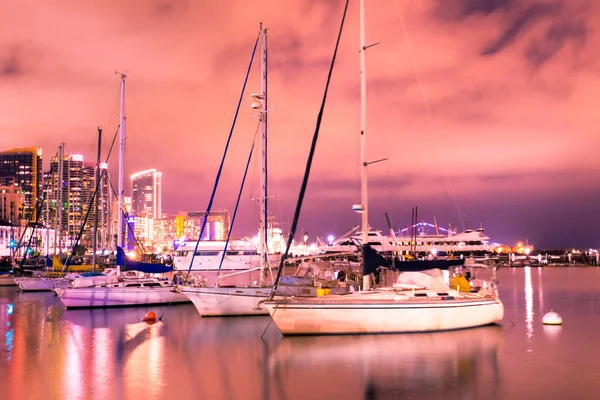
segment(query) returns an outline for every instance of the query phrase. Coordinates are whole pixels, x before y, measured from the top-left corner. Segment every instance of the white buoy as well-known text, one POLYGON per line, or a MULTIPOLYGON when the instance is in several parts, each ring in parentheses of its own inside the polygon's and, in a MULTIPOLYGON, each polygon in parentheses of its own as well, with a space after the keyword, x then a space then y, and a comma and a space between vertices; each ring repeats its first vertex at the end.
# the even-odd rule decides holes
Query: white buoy
POLYGON ((550 311, 543 316, 543 321, 542 319, 543 324, 548 325, 562 325, 562 319, 560 315, 552 311, 550 311))

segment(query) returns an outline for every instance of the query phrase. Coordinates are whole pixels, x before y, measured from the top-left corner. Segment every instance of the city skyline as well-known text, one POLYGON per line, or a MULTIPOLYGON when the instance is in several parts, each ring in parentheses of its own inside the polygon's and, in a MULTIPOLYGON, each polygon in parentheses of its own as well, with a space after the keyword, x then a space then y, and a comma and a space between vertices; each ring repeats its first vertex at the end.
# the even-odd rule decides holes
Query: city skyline
MULTIPOLYGON (((483 227, 494 242, 509 243, 526 239, 537 247, 600 247, 598 202, 598 120, 593 109, 595 89, 600 85, 594 48, 599 39, 593 28, 599 5, 584 1, 456 1, 451 4, 434 0, 407 2, 390 0, 382 3, 367 2, 367 43, 382 42, 368 50, 368 160, 388 159, 369 168, 370 222, 374 227, 387 232, 386 211, 396 230, 410 224, 412 207, 419 206, 419 219, 461 229, 483 227)), ((60 142, 65 142, 67 152, 83 154, 86 160, 96 159, 96 126, 104 128, 103 157, 104 161, 118 125, 119 72, 127 71, 127 139, 125 175, 152 168, 162 172, 162 208, 166 213, 206 209, 260 21, 269 29, 269 130, 271 209, 285 227, 291 221, 344 3, 295 0, 282 5, 274 0, 252 5, 233 0, 227 6, 209 2, 71 2, 67 5, 38 4, 29 0, 18 6, 2 5, 0 16, 0 106, 3 110, 1 149, 35 146, 43 147, 44 171, 60 142), (47 29, 53 15, 61 19, 61 29, 47 29)), ((315 160, 297 235, 307 232, 312 236, 340 235, 360 222, 351 205, 360 203, 358 112, 358 3, 351 2, 333 75, 315 160)), ((257 122, 249 94, 259 92, 258 58, 252 70, 214 208, 232 211, 257 122)), ((233 233, 239 237, 258 231, 257 162, 253 161, 233 233)), ((114 177, 118 160, 118 140, 108 161, 114 177)))

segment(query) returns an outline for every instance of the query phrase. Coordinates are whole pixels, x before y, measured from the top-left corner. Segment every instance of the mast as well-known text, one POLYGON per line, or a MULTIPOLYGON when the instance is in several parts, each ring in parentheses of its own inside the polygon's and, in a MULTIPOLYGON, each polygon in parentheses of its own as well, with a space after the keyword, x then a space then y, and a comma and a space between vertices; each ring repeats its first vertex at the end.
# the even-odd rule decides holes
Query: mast
POLYGON ((268 268, 268 210, 267 197, 268 193, 267 170, 267 74, 267 29, 263 28, 262 23, 260 24, 261 38, 261 92, 260 96, 261 102, 260 118, 261 124, 261 134, 260 145, 261 163, 260 186, 261 184, 260 197, 260 224, 259 237, 261 259, 261 276, 260 280, 261 286, 266 284, 266 268, 268 268))
MULTIPOLYGON (((365 0, 360 0, 360 94, 361 92, 360 101, 360 123, 361 135, 360 139, 361 149, 361 195, 362 211, 361 216, 362 238, 363 248, 368 244, 368 207, 367 184, 367 171, 366 150, 366 122, 367 110, 366 106, 367 100, 366 61, 365 28, 365 0)), ((363 290, 369 290, 371 285, 370 279, 370 275, 363 275, 363 290)), ((366 262, 363 250, 363 263, 366 262)))
POLYGON ((62 254, 62 229, 63 193, 63 175, 64 153, 64 142, 59 146, 58 163, 58 168, 57 191, 57 202, 56 206, 58 223, 58 255, 62 254))
POLYGON ((101 186, 100 181, 101 177, 100 172, 101 143, 102 130, 99 126, 98 129, 98 139, 97 158, 95 180, 95 208, 94 212, 93 245, 93 252, 92 271, 95 272, 97 259, 97 242, 98 220, 98 215, 100 194, 99 191, 101 186))
MULTIPOLYGON (((45 223, 46 234, 45 243, 45 254, 47 258, 49 251, 49 245, 50 235, 49 231, 50 227, 50 209, 49 205, 50 201, 50 187, 46 185, 45 193, 46 191, 45 202, 45 216, 46 214, 45 223)), ((50 169, 46 178, 47 180, 51 180, 51 169, 50 169)))
POLYGON ((120 142, 119 165, 118 190, 117 224, 117 246, 123 247, 123 230, 124 225, 123 220, 123 211, 124 203, 123 199, 124 189, 124 167, 125 135, 125 117, 124 113, 125 91, 125 80, 126 76, 123 72, 121 75, 121 89, 120 112, 120 142))
POLYGON ((106 207, 103 211, 103 215, 106 214, 106 220, 104 225, 106 232, 103 236, 103 248, 106 248, 108 246, 112 246, 113 240, 113 228, 114 230, 113 221, 113 197, 110 191, 114 189, 110 183, 111 181, 109 172, 107 166, 106 171, 107 176, 106 177, 108 184, 107 183, 106 203, 106 207))

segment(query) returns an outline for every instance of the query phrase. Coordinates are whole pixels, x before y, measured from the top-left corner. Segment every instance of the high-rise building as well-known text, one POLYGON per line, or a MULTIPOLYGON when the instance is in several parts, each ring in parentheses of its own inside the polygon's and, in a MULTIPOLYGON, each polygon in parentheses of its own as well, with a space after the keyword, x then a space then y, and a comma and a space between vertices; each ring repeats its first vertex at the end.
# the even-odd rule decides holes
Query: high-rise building
POLYGON ((83 231, 82 239, 83 243, 89 246, 93 244, 93 235, 95 223, 95 218, 97 218, 97 246, 101 248, 106 248, 111 241, 107 236, 108 219, 109 211, 109 184, 107 163, 100 163, 99 168, 99 185, 96 179, 96 165, 92 162, 85 162, 82 171, 82 210, 83 220, 87 215, 87 221, 83 231))
POLYGON ((157 169, 150 169, 130 175, 132 188, 131 205, 131 215, 138 217, 148 217, 156 220, 161 218, 162 214, 162 198, 161 194, 162 190, 162 186, 161 181, 162 177, 162 173, 155 170, 157 169))
MULTIPOLYGON (((69 247, 74 245, 81 232, 80 244, 89 247, 93 244, 95 197, 96 188, 95 163, 85 163, 82 154, 64 155, 62 162, 62 179, 59 187, 59 157, 54 157, 50 163, 50 170, 43 175, 47 181, 47 193, 46 198, 48 203, 44 202, 43 207, 41 211, 45 225, 56 228, 59 232, 60 247, 69 247)), ((106 237, 107 233, 109 208, 108 203, 108 184, 107 167, 104 163, 100 165, 101 177, 96 196, 99 196, 98 209, 98 245, 105 247, 110 240, 106 237)))
POLYGON ((42 191, 42 149, 39 147, 30 147, 26 148, 16 148, 0 152, 0 186, 18 186, 21 190, 24 196, 23 211, 23 219, 28 220, 35 220, 36 216, 36 203, 42 191))

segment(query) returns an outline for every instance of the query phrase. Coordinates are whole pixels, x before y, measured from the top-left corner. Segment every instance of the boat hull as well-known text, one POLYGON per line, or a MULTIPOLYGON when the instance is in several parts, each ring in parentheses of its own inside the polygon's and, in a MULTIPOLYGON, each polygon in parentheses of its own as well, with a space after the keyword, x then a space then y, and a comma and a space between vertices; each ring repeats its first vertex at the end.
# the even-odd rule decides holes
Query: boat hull
MULTIPOLYGON (((237 316, 268 315, 269 313, 262 303, 270 296, 271 291, 271 287, 182 287, 181 292, 189 298, 196 307, 201 316, 237 316)), ((280 285, 275 293, 274 299, 279 299, 290 296, 315 297, 317 288, 315 287, 297 287, 280 285)))
POLYGON ((65 288, 69 287, 71 281, 67 279, 39 278, 15 278, 15 281, 19 289, 24 292, 33 291, 51 291, 55 288, 65 288))
POLYGON ((120 287, 114 288, 96 287, 98 288, 58 288, 54 290, 67 309, 80 308, 94 308, 115 307, 138 306, 188 303, 189 299, 180 293, 174 291, 173 287, 128 287, 124 288, 120 287))
POLYGON ((360 298, 360 294, 343 296, 330 296, 335 299, 322 298, 298 300, 289 300, 265 302, 265 305, 277 326, 283 335, 355 334, 421 332, 444 331, 476 327, 495 323, 503 319, 504 307, 498 298, 488 299, 421 300, 399 301, 392 299, 383 299, 372 301, 360 298))
POLYGON ((224 287, 208 288, 204 287, 192 288, 183 287, 181 291, 195 306, 201 316, 239 316, 268 315, 267 309, 263 306, 261 302, 267 299, 271 292, 271 288, 233 287, 224 287))

